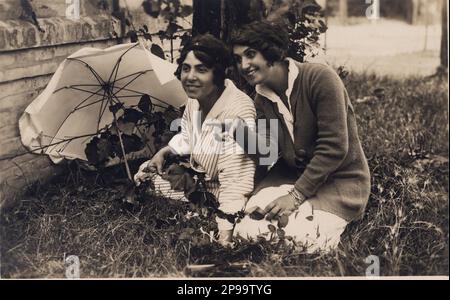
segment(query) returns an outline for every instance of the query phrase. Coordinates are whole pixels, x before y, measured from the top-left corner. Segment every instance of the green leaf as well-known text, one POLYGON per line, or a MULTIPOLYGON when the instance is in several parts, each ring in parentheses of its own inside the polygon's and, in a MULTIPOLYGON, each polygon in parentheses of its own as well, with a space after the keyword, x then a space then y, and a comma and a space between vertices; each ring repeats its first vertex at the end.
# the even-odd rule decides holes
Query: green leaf
POLYGON ((167 6, 160 11, 160 16, 166 20, 169 21, 173 19, 173 15, 171 11, 170 6, 167 6))
POLYGON ((99 159, 96 144, 95 140, 99 138, 95 137, 86 145, 85 152, 85 154, 88 161, 90 163, 94 165, 96 165, 99 161, 99 159))
POLYGON ((123 103, 116 103, 116 104, 109 106, 109 110, 114 114, 115 114, 123 107, 123 103))
POLYGON ((269 232, 275 233, 277 229, 276 228, 273 224, 269 224, 268 227, 268 229, 271 231, 269 232))
POLYGON ((165 56, 164 51, 160 46, 156 44, 152 44, 151 47, 150 51, 155 55, 163 59, 165 59, 165 56))
POLYGON ((130 42, 133 43, 137 42, 138 40, 138 36, 136 31, 132 30, 130 30, 127 34, 128 37, 130 37, 130 42))
POLYGON ((109 136, 105 135, 99 137, 95 137, 86 145, 85 152, 88 162, 94 165, 99 165, 107 161, 110 157, 114 156, 113 146, 109 140, 109 136))
POLYGON ((145 31, 144 35, 143 35, 146 40, 153 41, 152 38, 151 34, 150 34, 146 32, 145 31))
POLYGON ((179 110, 177 112, 173 106, 169 105, 164 112, 164 114, 163 114, 166 120, 170 123, 174 120, 182 117, 182 115, 179 110))
POLYGON ((188 44, 191 39, 191 37, 189 33, 187 32, 186 32, 180 37, 181 39, 181 46, 186 46, 184 45, 188 44))
POLYGON ((154 18, 158 18, 159 15, 161 10, 161 1, 157 0, 146 0, 142 3, 143 9, 144 7, 144 12, 154 18))
MULTIPOLYGON (((187 170, 187 169, 177 164, 173 164, 168 167, 165 173, 162 177, 170 183, 172 190, 183 191, 190 194, 195 188, 195 182, 192 176, 187 170)), ((202 195, 199 195, 199 202, 202 202, 202 195)))
POLYGON ((143 149, 144 145, 140 137, 134 134, 130 135, 126 134, 122 134, 122 139, 125 151, 127 153, 135 152, 143 149))
POLYGON ((142 96, 138 104, 138 107, 141 111, 146 113, 151 111, 152 109, 152 103, 149 95, 146 94, 142 96))
POLYGON ((193 10, 192 6, 186 5, 182 5, 181 8, 180 16, 184 18, 190 16, 192 13, 193 15, 193 10))
POLYGON ((170 37, 174 35, 179 29, 183 29, 182 27, 177 24, 173 22, 170 22, 168 25, 167 30, 166 28, 165 34, 170 37))
POLYGON ((124 111, 123 120, 126 122, 134 123, 135 124, 140 120, 143 115, 141 112, 135 109, 130 108, 126 108, 124 111))
MULTIPOLYGON (((140 137, 135 134, 122 134, 121 136, 124 148, 126 154, 137 151, 142 150, 144 146, 145 146, 140 137)), ((111 144, 112 150, 111 152, 118 156, 118 157, 123 158, 123 154, 122 149, 118 135, 114 134, 112 134, 109 138, 109 140, 111 144)))
POLYGON ((155 112, 154 114, 154 118, 153 122, 155 129, 155 133, 154 131, 155 136, 160 136, 165 132, 167 128, 167 124, 164 118, 164 116, 162 112, 155 112))
POLYGON ((117 127, 114 123, 114 125, 111 129, 111 133, 118 135, 119 133, 120 132, 124 134, 133 134, 136 124, 132 122, 128 122, 122 117, 120 117, 117 121, 117 127))

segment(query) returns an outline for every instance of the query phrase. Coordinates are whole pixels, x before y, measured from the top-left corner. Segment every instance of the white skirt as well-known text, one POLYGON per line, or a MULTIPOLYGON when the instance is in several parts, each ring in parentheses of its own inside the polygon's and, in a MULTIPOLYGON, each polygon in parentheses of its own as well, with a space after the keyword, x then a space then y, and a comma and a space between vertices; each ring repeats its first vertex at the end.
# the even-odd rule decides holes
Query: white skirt
MULTIPOLYGON (((319 210, 314 210, 308 199, 295 211, 289 215, 289 220, 287 226, 283 228, 285 235, 293 238, 297 244, 305 245, 309 253, 317 251, 329 251, 336 248, 340 241, 340 237, 348 224, 346 220, 334 214, 319 210)), ((258 207, 264 210, 267 205, 279 197, 287 194, 293 188, 296 177, 294 174, 286 174, 286 169, 281 165, 276 165, 262 181, 258 186, 254 194, 249 200, 246 205, 247 209, 251 211, 254 206, 258 207)), ((260 236, 270 240, 271 232, 268 225, 273 224, 276 228, 278 221, 274 220, 270 221, 264 220, 254 220, 247 216, 235 225, 234 235, 247 239, 256 239, 260 236)))

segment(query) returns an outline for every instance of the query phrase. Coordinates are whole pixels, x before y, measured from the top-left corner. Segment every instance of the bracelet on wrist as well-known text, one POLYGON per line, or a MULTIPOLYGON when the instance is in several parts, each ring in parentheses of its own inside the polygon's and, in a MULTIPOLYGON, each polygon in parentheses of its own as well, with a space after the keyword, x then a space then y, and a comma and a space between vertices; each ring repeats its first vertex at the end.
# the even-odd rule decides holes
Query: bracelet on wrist
POLYGON ((295 203, 295 209, 297 209, 306 201, 306 197, 295 189, 294 187, 290 192, 289 190, 289 195, 294 199, 295 203))

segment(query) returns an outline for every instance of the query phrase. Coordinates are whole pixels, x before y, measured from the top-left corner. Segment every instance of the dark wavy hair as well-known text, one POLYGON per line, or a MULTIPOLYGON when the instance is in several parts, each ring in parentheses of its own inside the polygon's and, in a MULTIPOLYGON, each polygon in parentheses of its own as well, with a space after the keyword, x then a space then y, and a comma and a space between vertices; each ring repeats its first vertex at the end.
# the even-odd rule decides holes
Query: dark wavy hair
POLYGON ((233 32, 230 41, 231 46, 240 45, 247 46, 259 51, 268 62, 269 64, 273 64, 275 62, 284 60, 286 58, 289 44, 289 37, 287 32, 284 27, 274 23, 270 23, 266 21, 257 21, 245 25, 233 32))
POLYGON ((232 63, 232 59, 230 51, 224 43, 210 34, 205 34, 194 37, 181 51, 180 56, 177 60, 178 68, 174 74, 180 81, 181 77, 181 69, 182 65, 185 60, 188 53, 193 51, 196 58, 204 64, 208 68, 213 69, 213 81, 215 85, 220 87, 224 86, 224 82, 226 77, 226 70, 232 63))

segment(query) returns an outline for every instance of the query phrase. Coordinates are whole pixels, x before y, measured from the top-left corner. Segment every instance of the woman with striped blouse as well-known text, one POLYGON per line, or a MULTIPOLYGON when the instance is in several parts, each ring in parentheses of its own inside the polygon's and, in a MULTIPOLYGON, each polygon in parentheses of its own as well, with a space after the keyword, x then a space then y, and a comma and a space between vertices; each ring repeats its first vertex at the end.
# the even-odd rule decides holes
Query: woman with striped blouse
MULTIPOLYGON (((222 124, 231 123, 238 118, 253 123, 256 117, 256 112, 252 99, 234 85, 232 81, 225 78, 225 70, 231 63, 231 55, 225 44, 211 35, 202 35, 193 39, 191 43, 184 47, 178 60, 179 65, 176 74, 189 98, 181 122, 181 132, 172 138, 166 147, 162 148, 151 160, 143 163, 135 177, 137 184, 149 177, 145 171, 153 167, 159 175, 163 175, 163 165, 168 154, 189 155, 191 167, 196 170, 205 172, 207 189, 217 197, 219 204, 219 209, 226 213, 235 213, 243 210, 249 195, 253 190, 254 182, 255 164, 236 142, 232 137, 223 139, 217 138, 222 133, 222 124)), ((219 233, 219 241, 226 244, 231 241, 234 225, 226 220, 217 218, 219 233)), ((158 176, 154 188, 167 191, 168 184, 158 176)), ((172 190, 171 198, 177 197, 177 193, 172 190)))

